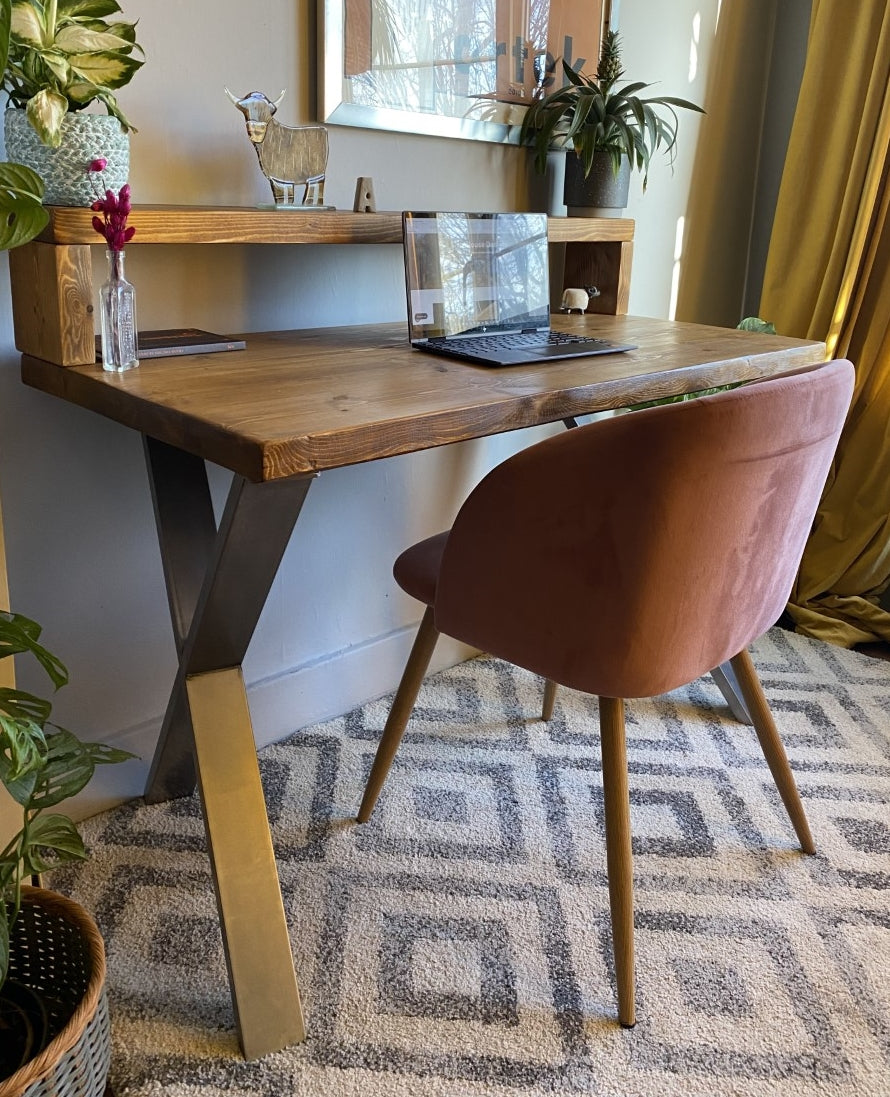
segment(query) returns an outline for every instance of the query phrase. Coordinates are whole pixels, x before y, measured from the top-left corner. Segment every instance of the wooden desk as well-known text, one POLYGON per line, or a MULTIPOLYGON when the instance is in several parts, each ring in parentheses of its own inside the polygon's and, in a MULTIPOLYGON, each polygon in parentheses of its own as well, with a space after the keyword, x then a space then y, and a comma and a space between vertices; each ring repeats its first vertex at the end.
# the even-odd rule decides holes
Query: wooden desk
POLYGON ((555 325, 640 344, 640 349, 626 354, 499 369, 472 366, 411 351, 403 325, 246 335, 247 351, 151 360, 123 375, 104 373, 97 365, 66 367, 24 355, 21 370, 25 383, 109 417, 143 433, 173 626, 180 660, 145 796, 152 801, 188 794, 198 781, 239 1034, 245 1055, 253 1058, 304 1038, 303 1020, 260 780, 241 664, 312 478, 328 469, 769 375, 824 360, 824 344, 722 329, 620 316, 555 317, 555 325), (205 458, 234 472, 225 512, 216 528, 204 464, 205 458))

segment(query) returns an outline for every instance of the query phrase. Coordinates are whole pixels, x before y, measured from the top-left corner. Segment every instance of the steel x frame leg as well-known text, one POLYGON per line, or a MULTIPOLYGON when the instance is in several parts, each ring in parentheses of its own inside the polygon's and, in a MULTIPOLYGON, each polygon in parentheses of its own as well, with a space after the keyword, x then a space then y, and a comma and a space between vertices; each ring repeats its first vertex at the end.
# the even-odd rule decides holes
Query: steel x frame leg
POLYGON ((190 794, 198 781, 237 1028, 242 1051, 249 1060, 303 1040, 305 1029, 260 776, 241 665, 311 481, 310 477, 255 484, 235 475, 218 529, 216 523, 203 459, 145 436, 144 443, 172 622, 179 654, 179 666, 145 792, 150 803, 190 794))

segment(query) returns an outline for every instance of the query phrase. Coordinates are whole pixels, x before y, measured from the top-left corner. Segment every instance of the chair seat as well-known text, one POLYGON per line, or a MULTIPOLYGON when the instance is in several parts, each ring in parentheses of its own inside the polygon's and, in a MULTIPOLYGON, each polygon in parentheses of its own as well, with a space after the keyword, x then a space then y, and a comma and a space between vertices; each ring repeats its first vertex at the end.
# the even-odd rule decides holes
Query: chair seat
POLYGON ((425 605, 431 606, 435 603, 437 581, 445 545, 450 531, 445 531, 414 544, 397 558, 393 567, 393 575, 400 587, 407 593, 425 605))
POLYGON ((399 745, 440 632, 549 679, 546 708, 551 708, 554 681, 598 696, 606 858, 619 1022, 627 1027, 635 1023, 633 867, 624 698, 662 694, 729 660, 767 763, 803 851, 814 853, 813 837, 779 733, 746 647, 778 618, 787 600, 853 392, 854 372, 849 362, 839 361, 691 401, 674 403, 588 424, 536 443, 496 467, 476 486, 458 512, 451 530, 423 540, 400 555, 393 568, 397 583, 426 607, 368 778, 357 819, 368 820, 399 745))

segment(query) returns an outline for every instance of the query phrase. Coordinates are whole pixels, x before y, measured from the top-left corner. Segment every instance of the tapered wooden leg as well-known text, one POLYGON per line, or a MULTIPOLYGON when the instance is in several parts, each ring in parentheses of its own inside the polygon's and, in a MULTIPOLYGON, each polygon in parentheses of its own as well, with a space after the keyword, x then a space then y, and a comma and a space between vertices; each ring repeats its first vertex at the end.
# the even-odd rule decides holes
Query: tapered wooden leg
POLYGON ((815 845, 787 756, 748 650, 744 650, 730 660, 736 676, 766 760, 796 833, 803 851, 810 854, 815 853, 815 845))
POLYGON ((432 607, 427 607, 385 725, 357 817, 359 823, 367 821, 375 805, 398 747, 434 650, 439 634, 435 626, 432 607))
POLYGON ((545 681, 541 720, 545 722, 549 721, 552 717, 555 701, 557 689, 557 683, 549 679, 545 681))
POLYGON ((633 875, 628 782, 623 699, 599 697, 599 707, 604 795, 607 866, 618 1002, 619 1021, 625 1028, 635 1025, 633 875))

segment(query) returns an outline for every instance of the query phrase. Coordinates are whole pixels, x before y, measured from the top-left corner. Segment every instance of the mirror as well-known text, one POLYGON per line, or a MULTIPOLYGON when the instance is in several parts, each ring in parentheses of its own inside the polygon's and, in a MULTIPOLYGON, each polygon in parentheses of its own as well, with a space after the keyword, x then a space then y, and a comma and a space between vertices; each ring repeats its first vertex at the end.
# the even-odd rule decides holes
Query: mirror
POLYGON ((322 122, 403 132, 507 142, 516 140, 525 108, 540 82, 549 90, 564 82, 561 61, 563 57, 576 69, 595 72, 602 28, 616 5, 605 0, 324 0, 322 39, 320 113, 322 122))

